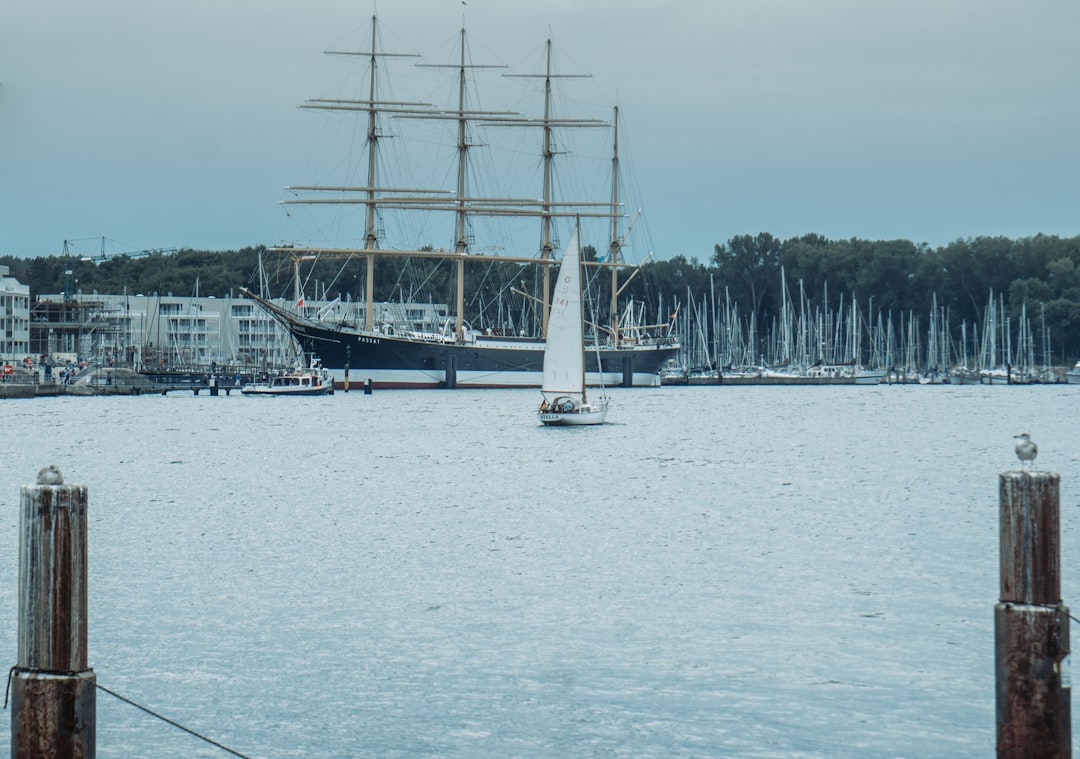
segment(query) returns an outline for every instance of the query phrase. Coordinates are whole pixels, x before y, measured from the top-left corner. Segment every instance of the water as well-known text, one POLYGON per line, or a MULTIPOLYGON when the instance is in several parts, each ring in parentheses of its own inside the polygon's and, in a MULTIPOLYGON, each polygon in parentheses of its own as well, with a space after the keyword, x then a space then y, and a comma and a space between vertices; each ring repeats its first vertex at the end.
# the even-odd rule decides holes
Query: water
MULTIPOLYGON (((90 662, 101 684, 251 757, 986 757, 995 747, 993 607, 998 595, 997 474, 1016 466, 1011 435, 1029 430, 1042 449, 1038 465, 1062 473, 1063 594, 1075 607, 1080 575, 1076 387, 700 387, 613 391, 609 425, 555 430, 536 424, 537 391, 390 391, 307 399, 191 396, 4 401, 0 414, 9 441, 0 466, 0 609, 0 660, 16 663, 18 489, 44 464, 57 462, 68 481, 88 484, 90 505, 90 662)), ((227 756, 220 751, 99 691, 98 757, 227 756)), ((3 715, 0 742, 10 741, 10 716, 3 715)))

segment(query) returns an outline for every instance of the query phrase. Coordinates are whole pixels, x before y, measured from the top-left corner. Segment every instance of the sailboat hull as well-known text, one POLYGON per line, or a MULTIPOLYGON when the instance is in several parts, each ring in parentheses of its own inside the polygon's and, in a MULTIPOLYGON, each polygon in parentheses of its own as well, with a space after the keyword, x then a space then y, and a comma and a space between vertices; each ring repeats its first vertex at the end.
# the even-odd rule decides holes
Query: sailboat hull
POLYGON ((566 414, 555 414, 547 413, 539 415, 540 420, 544 425, 551 426, 570 426, 593 425, 603 424, 606 418, 606 409, 601 412, 585 412, 566 414))
POLYGON ((544 425, 553 426, 571 426, 604 424, 607 414, 607 404, 596 408, 585 408, 567 413, 546 411, 538 414, 539 419, 544 425))

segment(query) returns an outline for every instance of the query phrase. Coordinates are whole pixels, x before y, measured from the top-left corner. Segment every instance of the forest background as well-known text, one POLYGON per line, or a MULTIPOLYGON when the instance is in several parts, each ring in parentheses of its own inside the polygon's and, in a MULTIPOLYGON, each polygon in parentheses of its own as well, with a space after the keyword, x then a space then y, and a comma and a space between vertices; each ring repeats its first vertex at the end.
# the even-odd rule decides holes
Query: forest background
MULTIPOLYGON (((963 328, 983 330, 990 304, 1004 305, 1005 315, 1017 323, 1024 308, 1038 344, 1049 346, 1051 363, 1068 366, 1080 356, 1080 237, 1037 236, 1024 238, 984 237, 960 239, 937 248, 904 240, 831 240, 815 233, 784 240, 765 232, 736 236, 717 246, 708 262, 682 256, 644 263, 621 295, 646 305, 643 312, 663 322, 686 304, 713 312, 722 308, 748 322, 752 315, 762 337, 779 318, 785 293, 794 308, 833 310, 855 299, 866 322, 873 325, 880 316, 929 322, 935 306, 957 340, 963 328)), ((297 270, 289 253, 259 245, 226 251, 181 250, 132 254, 73 254, 32 258, 0 257, 14 278, 30 287, 32 297, 74 290, 81 293, 239 296, 241 286, 276 297, 294 298, 297 270)), ((466 268, 466 317, 476 326, 490 325, 509 314, 536 310, 512 290, 538 291, 540 266, 487 262, 466 268)), ((454 304, 455 268, 449 261, 379 257, 375 269, 375 300, 454 304)), ((364 260, 328 259, 305 263, 300 286, 308 298, 363 300, 364 260)), ((595 272, 594 293, 607 293, 607 269, 589 267, 595 272)), ((604 296, 597 297, 598 321, 610 323, 604 296)), ((597 260, 596 247, 585 246, 585 260, 597 260)), ((631 276, 623 270, 620 284, 631 276)))

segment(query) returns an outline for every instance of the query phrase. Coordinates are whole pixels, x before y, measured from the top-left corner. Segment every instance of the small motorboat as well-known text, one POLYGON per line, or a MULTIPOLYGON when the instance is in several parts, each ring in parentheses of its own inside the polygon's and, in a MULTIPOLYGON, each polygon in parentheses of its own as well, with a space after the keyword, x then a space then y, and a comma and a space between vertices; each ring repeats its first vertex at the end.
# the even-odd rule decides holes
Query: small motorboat
POLYGON ((266 381, 247 384, 240 391, 245 395, 285 395, 312 396, 329 395, 334 393, 333 382, 328 373, 317 360, 313 360, 308 368, 297 369, 271 376, 266 381))

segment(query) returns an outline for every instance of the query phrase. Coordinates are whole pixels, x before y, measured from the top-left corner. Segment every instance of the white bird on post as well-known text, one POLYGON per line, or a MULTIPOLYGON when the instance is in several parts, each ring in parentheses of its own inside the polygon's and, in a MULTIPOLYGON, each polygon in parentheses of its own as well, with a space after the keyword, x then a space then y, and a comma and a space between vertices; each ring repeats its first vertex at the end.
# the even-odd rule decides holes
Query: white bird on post
POLYGON ((1035 442, 1031 440, 1029 433, 1025 432, 1015 436, 1016 441, 1015 448, 1016 454, 1021 462, 1022 466, 1029 466, 1033 464, 1038 452, 1038 448, 1035 442))

